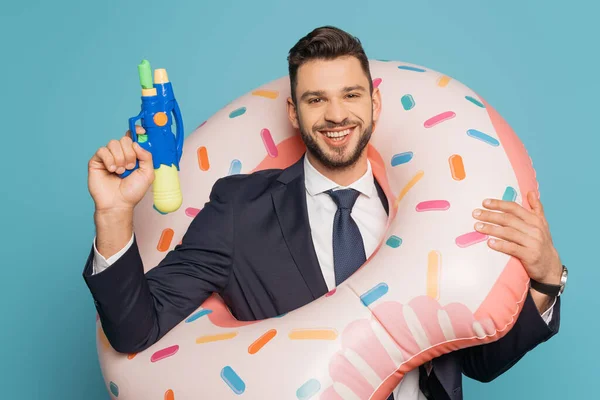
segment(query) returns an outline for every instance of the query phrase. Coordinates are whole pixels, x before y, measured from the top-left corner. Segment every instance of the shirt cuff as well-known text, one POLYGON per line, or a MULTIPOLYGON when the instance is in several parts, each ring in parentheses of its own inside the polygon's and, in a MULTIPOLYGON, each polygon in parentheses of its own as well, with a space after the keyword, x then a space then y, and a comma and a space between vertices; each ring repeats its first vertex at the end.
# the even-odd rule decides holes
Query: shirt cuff
POLYGON ((97 274, 103 271, 119 259, 131 246, 134 238, 133 232, 132 235, 128 243, 118 252, 107 259, 98 252, 96 245, 96 237, 94 237, 93 244, 94 250, 93 267, 92 274, 97 274))
POLYGON ((554 300, 551 306, 541 315, 546 324, 549 324, 552 319, 553 311, 554 306, 556 303, 557 298, 555 297, 554 296, 554 300))

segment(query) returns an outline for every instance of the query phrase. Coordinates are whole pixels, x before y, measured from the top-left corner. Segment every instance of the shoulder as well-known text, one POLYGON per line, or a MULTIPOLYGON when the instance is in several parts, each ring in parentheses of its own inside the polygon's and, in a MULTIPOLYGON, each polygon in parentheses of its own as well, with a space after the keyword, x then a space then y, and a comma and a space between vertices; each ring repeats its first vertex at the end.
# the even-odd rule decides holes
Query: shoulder
POLYGON ((281 183, 277 180, 286 169, 266 169, 247 174, 238 174, 220 178, 214 183, 211 194, 211 198, 215 197, 225 201, 233 201, 241 199, 247 201, 265 194, 269 194, 273 190, 281 186, 281 183))

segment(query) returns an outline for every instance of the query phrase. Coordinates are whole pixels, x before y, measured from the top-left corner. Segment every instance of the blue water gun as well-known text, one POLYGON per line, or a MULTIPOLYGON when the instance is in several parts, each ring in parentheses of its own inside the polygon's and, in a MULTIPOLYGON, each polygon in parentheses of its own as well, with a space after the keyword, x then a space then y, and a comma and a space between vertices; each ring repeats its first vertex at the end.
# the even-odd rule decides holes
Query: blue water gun
MULTIPOLYGON (((184 131, 181 113, 165 69, 156 69, 152 81, 152 71, 148 60, 143 60, 138 66, 139 77, 142 88, 141 105, 141 110, 138 115, 129 119, 129 128, 133 141, 152 154, 155 177, 153 184, 154 205, 157 210, 163 213, 175 212, 182 204, 182 196, 179 180, 179 164, 182 154, 184 131), (141 119, 141 125, 147 132, 142 135, 136 135, 135 125, 136 121, 141 119), (174 135, 171 129, 174 118, 176 125, 176 132, 174 135)), ((122 179, 126 177, 140 166, 137 160, 134 168, 121 174, 122 179)))

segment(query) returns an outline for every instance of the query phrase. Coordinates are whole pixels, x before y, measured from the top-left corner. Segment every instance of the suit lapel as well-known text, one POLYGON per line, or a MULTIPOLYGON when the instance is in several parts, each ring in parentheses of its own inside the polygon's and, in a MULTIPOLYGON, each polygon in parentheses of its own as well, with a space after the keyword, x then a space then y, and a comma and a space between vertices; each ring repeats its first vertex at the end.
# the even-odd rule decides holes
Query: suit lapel
POLYGON ((377 179, 374 180, 378 195, 380 200, 384 209, 385 209, 387 215, 389 216, 389 203, 385 193, 383 189, 379 183, 377 179))
POLYGON ((322 274, 311 236, 306 200, 303 163, 304 156, 299 161, 283 171, 277 181, 283 184, 272 192, 273 203, 282 231, 284 238, 294 260, 314 299, 318 298, 327 293, 328 289, 322 274))
MULTIPOLYGON (((281 227, 282 233, 296 265, 304 279, 312 295, 316 299, 327 293, 328 289, 322 274, 312 239, 306 201, 306 196, 304 174, 304 155, 296 163, 283 170, 278 180, 282 185, 272 192, 272 200, 281 227)), ((369 155, 375 179, 375 183, 379 197, 388 216, 388 225, 395 212, 392 202, 393 198, 387 180, 384 167, 379 156, 371 151, 369 155), (392 215, 390 215, 390 206, 392 206, 392 215)))

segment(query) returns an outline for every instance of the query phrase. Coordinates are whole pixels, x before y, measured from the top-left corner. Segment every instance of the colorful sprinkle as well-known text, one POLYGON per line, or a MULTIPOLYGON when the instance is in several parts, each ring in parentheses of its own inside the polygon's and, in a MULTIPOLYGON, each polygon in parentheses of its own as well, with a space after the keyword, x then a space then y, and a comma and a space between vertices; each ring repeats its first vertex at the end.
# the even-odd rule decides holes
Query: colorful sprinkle
POLYGON ((197 312, 192 315, 184 322, 189 323, 190 323, 195 321, 200 318, 204 316, 212 313, 213 311, 209 309, 204 309, 197 312))
POLYGON ((427 285, 427 295, 434 299, 439 299, 439 282, 441 262, 441 254, 437 251, 430 251, 428 255, 427 285))
POLYGON ((415 102, 412 96, 413 95, 408 94, 403 96, 402 95, 401 101, 402 107, 403 105, 404 110, 410 110, 415 107, 415 102))
POLYGON ((335 288, 333 289, 326 294, 325 297, 329 297, 335 294, 337 290, 337 288, 335 288))
POLYGON ((451 111, 447 111, 439 114, 429 119, 424 122, 424 127, 426 128, 430 128, 442 122, 446 121, 455 117, 456 115, 455 113, 451 111))
POLYGON ((164 400, 175 400, 175 398, 174 393, 172 389, 168 389, 165 393, 164 398, 164 400))
POLYGON ((188 216, 193 218, 197 216, 197 215, 200 211, 200 209, 191 207, 189 207, 185 209, 185 214, 188 216))
POLYGON ((418 72, 425 72, 425 69, 409 66, 398 66, 398 69, 411 71, 418 72))
POLYGON ((360 298, 362 302, 366 307, 370 305, 379 299, 387 293, 389 288, 387 284, 382 282, 377 285, 362 295, 361 294, 360 298))
POLYGON ((381 85, 382 80, 381 78, 377 78, 373 80, 373 87, 375 88, 379 87, 380 83, 381 85))
POLYGON ((312 397, 320 390, 321 386, 319 381, 315 379, 311 379, 306 382, 298 389, 296 393, 297 399, 302 400, 307 400, 312 397))
POLYGON ((288 335, 291 340, 335 340, 337 337, 337 332, 333 329, 293 329, 288 335))
POLYGON ((276 145, 275 144, 271 134, 269 130, 265 128, 263 129, 262 129, 260 134, 263 141, 263 143, 266 149, 269 156, 275 158, 278 154, 278 150, 276 145))
POLYGON ((467 131, 468 135, 476 139, 478 139, 484 142, 493 146, 499 146, 499 141, 496 139, 484 133, 474 129, 471 129, 467 131))
POLYGON ((248 350, 249 354, 255 354, 260 350, 270 341, 276 336, 277 332, 277 330, 273 329, 271 329, 264 334, 249 346, 248 350))
POLYGON ((233 160, 232 160, 228 174, 229 175, 235 175, 240 174, 242 166, 241 162, 239 160, 235 159, 233 160))
POLYGON ((116 397, 120 396, 119 395, 119 389, 117 385, 113 382, 111 381, 109 385, 110 389, 110 392, 116 397))
POLYGON ((206 124, 207 122, 207 120, 205 120, 205 121, 201 123, 201 124, 197 127, 200 128, 206 124))
POLYGON ((399 165, 407 163, 413 158, 413 152, 409 151, 410 152, 399 153, 401 154, 396 154, 392 157, 391 164, 393 167, 399 165))
POLYGON ((438 79, 437 84, 440 87, 446 87, 451 80, 451 78, 447 76, 442 76, 438 79))
POLYGON ((275 99, 278 97, 279 93, 278 91, 270 90, 256 90, 252 92, 252 95, 256 96, 263 97, 270 99, 275 99))
POLYGON ((132 353, 128 354, 127 359, 129 360, 133 360, 131 359, 135 358, 138 353, 132 353))
POLYGON ((462 235, 456 238, 455 242, 459 247, 464 248, 486 240, 488 236, 476 231, 473 231, 462 235))
POLYGON ((513 187, 509 186, 505 189, 505 191, 503 195, 502 200, 507 201, 515 201, 517 196, 517 192, 516 191, 513 187))
POLYGON ((476 99, 470 96, 465 96, 466 99, 476 105, 482 108, 485 108, 485 105, 476 99))
POLYGON ((207 335, 199 337, 196 340, 196 344, 201 344, 214 342, 219 341, 228 340, 232 339, 237 336, 238 332, 232 332, 228 333, 212 335, 207 335))
POLYGON ((210 167, 210 165, 207 151, 206 147, 202 146, 197 149, 197 155, 199 167, 202 171, 208 171, 210 167))
POLYGON ((153 209, 155 210, 162 215, 164 215, 168 214, 167 212, 163 212, 157 209, 155 205, 153 203, 153 209))
POLYGON ((286 313, 284 313, 275 317, 273 318, 281 318, 286 315, 288 314, 286 313))
POLYGON ((458 181, 465 180, 466 174, 462 157, 460 155, 454 154, 449 158, 449 162, 451 173, 453 179, 458 181))
POLYGON ((416 211, 420 212, 429 211, 440 211, 440 210, 444 211, 450 209, 450 203, 446 200, 431 200, 429 201, 425 201, 418 203, 416 207, 416 211))
POLYGON ((179 349, 179 345, 174 345, 160 350, 154 353, 151 357, 151 362, 157 362, 164 359, 172 356, 176 354, 179 349))
POLYGON ((246 112, 246 107, 241 107, 231 112, 229 115, 230 118, 235 118, 242 115, 246 112))
POLYGON ((245 390, 246 386, 244 382, 234 370, 229 366, 225 366, 222 370, 220 375, 223 380, 230 388, 235 394, 242 394, 245 390))
POLYGON ((397 198, 395 202, 395 207, 396 205, 396 208, 402 199, 408 192, 424 175, 424 171, 420 171, 415 174, 415 175, 405 186, 400 193, 397 198))
POLYGON ((172 238, 173 240, 174 233, 173 229, 167 228, 165 228, 162 232, 162 233, 157 246, 157 250, 161 252, 164 252, 168 250, 171 244, 172 238))
POLYGON ((393 248, 397 248, 402 244, 402 240, 400 237, 393 235, 387 239, 386 244, 387 245, 393 248))

